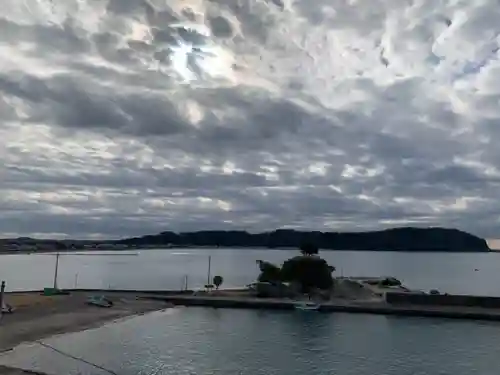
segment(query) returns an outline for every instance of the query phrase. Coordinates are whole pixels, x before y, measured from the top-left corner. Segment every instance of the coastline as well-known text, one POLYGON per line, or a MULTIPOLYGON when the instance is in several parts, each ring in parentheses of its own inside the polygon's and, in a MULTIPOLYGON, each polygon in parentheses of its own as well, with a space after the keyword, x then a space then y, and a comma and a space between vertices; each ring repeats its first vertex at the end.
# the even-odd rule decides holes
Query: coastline
MULTIPOLYGON (((171 250, 185 249, 188 250, 192 249, 223 250, 236 250, 240 251, 251 250, 296 250, 296 247, 263 247, 255 246, 251 247, 243 246, 218 246, 161 246, 161 245, 153 247, 147 246, 124 248, 118 249, 114 248, 86 249, 70 249, 58 250, 54 249, 32 250, 0 250, 0 256, 5 255, 34 255, 74 253, 85 253, 83 254, 105 252, 114 253, 140 251, 148 250, 148 251, 171 250)), ((434 253, 467 254, 478 254, 493 253, 500 254, 500 250, 491 249, 485 250, 461 250, 457 251, 449 250, 413 250, 377 249, 321 249, 321 251, 330 252, 346 251, 351 252, 375 252, 408 253, 421 253, 430 254, 434 253)))
POLYGON ((242 230, 201 230, 189 232, 180 232, 164 231, 160 233, 114 239, 79 239, 63 238, 59 239, 22 237, 0 239, 0 251, 25 251, 29 252, 48 251, 55 252, 59 251, 86 250, 123 250, 157 248, 226 248, 230 249, 241 248, 266 248, 270 249, 291 248, 299 248, 305 243, 313 243, 318 249, 336 251, 394 251, 417 252, 489 252, 488 242, 483 238, 455 228, 433 227, 407 227, 390 228, 372 231, 348 232, 339 232, 307 231, 283 228, 261 232, 249 232, 242 230))

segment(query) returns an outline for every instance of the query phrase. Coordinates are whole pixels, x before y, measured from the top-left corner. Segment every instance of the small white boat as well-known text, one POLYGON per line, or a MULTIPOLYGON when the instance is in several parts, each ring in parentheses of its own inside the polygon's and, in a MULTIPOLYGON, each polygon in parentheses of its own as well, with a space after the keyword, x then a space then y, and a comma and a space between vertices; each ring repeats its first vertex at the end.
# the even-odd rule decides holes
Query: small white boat
POLYGON ((13 307, 3 301, 1 308, 1 313, 9 314, 13 312, 13 307))
POLYGON ((96 306, 101 307, 109 308, 113 306, 113 302, 105 297, 106 296, 89 296, 87 300, 87 304, 96 306))
POLYGON ((321 305, 315 303, 311 301, 299 301, 301 302, 297 302, 293 305, 296 310, 310 311, 316 311, 320 309, 321 305))

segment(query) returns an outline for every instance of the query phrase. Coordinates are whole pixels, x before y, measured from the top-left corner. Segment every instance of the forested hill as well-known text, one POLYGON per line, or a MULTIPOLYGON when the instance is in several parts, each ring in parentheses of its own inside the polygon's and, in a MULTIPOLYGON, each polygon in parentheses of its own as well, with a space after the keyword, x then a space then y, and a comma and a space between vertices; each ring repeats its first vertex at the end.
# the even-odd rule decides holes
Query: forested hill
POLYGON ((141 246, 164 246, 168 245, 179 246, 262 247, 275 248, 290 247, 297 248, 304 242, 312 242, 322 249, 337 250, 405 251, 433 251, 456 252, 485 252, 490 250, 485 240, 471 234, 454 229, 438 228, 419 228, 405 227, 371 232, 307 232, 291 230, 279 230, 254 234, 243 231, 202 231, 181 233, 169 232, 163 232, 159 234, 120 240, 114 243, 141 246))

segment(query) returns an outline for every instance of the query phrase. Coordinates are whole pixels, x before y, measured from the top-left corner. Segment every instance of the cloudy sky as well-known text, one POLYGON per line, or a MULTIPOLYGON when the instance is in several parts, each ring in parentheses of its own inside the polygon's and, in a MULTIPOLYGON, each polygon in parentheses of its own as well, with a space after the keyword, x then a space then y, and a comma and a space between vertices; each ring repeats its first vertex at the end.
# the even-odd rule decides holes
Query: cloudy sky
POLYGON ((323 230, 365 230, 405 225, 457 227, 485 237, 500 237, 500 148, 496 143, 500 136, 500 8, 495 0, 229 0, 2 0, 0 31, 0 227, 0 236, 119 237, 154 233, 165 230, 242 229, 257 231, 286 227, 323 230))

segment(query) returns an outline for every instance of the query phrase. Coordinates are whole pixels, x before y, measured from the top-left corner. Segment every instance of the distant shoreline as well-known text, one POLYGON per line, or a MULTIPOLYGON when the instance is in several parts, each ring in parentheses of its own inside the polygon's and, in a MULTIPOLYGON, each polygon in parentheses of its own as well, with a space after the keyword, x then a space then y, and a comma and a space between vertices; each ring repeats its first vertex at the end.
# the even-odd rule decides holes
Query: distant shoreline
POLYGON ((486 252, 490 251, 486 240, 466 232, 455 229, 435 227, 426 228, 408 227, 401 227, 371 232, 338 232, 300 231, 288 229, 279 229, 269 232, 251 233, 244 231, 206 230, 179 233, 168 231, 156 234, 118 239, 101 240, 53 239, 40 239, 27 237, 4 239, 0 239, 0 249, 7 251, 45 252, 83 250, 123 250, 157 248, 229 248, 296 249, 305 244, 311 244, 320 249, 327 251, 393 251, 416 252, 486 252))
MULTIPOLYGON (((296 247, 277 247, 273 248, 263 247, 224 246, 160 246, 156 247, 142 246, 144 247, 124 248, 118 249, 114 248, 86 249, 72 249, 58 250, 54 249, 50 250, 1 250, 0 255, 43 255, 61 253, 77 253, 82 252, 89 253, 110 252, 114 253, 140 251, 148 250, 152 251, 165 250, 176 250, 183 249, 187 250, 200 249, 215 250, 213 249, 224 250, 234 250, 238 251, 253 250, 296 250, 296 247)), ((489 253, 496 253, 500 254, 500 251, 492 249, 488 250, 461 250, 457 251, 447 250, 415 250, 373 249, 319 249, 325 252, 373 252, 426 253, 449 253, 453 254, 468 253, 480 254, 489 253)))

